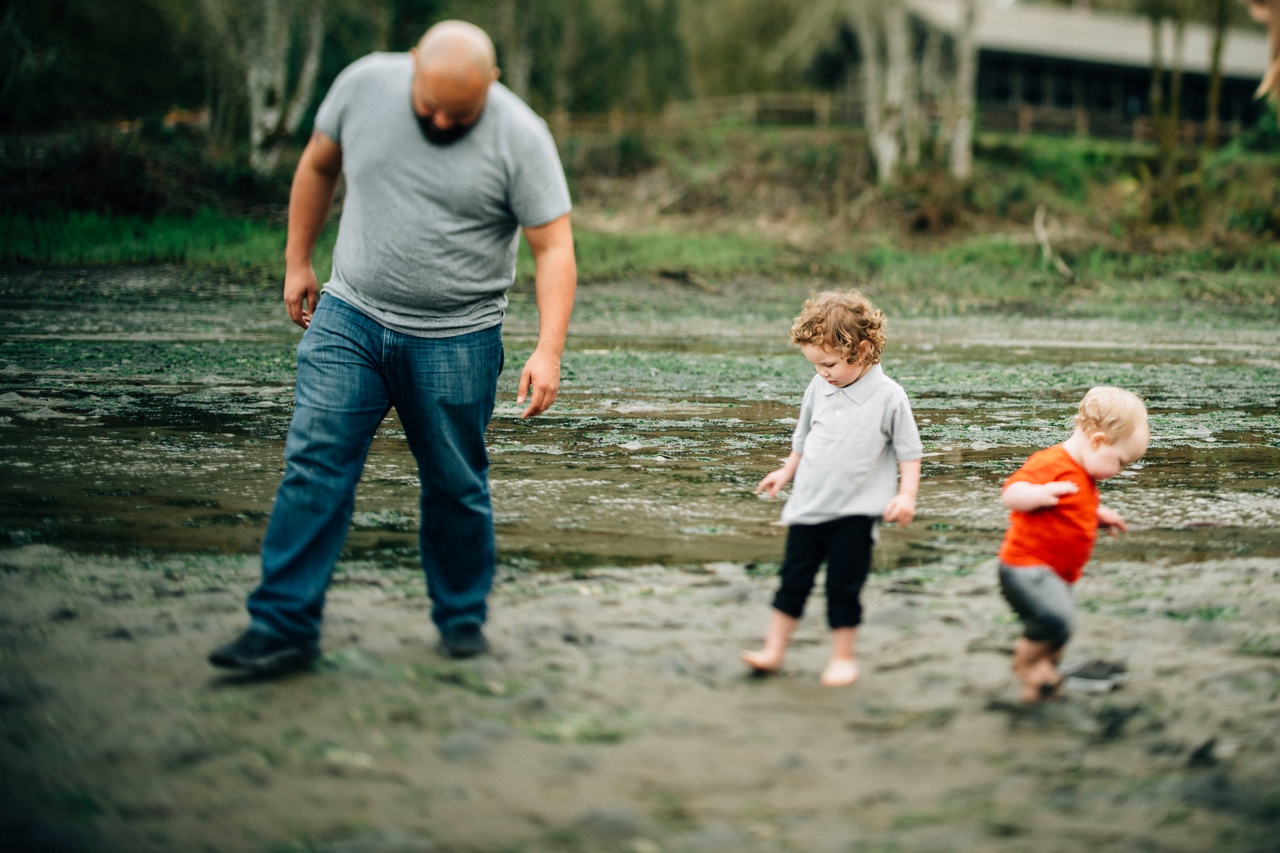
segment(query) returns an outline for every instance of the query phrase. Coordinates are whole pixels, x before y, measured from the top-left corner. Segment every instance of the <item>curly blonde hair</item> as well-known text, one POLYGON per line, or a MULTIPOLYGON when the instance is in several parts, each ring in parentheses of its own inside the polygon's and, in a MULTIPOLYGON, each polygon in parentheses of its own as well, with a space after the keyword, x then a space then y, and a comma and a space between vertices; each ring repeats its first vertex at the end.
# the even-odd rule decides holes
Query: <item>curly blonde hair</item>
POLYGON ((872 365, 879 363, 886 340, 883 330, 885 318, 882 312, 874 307, 858 290, 823 292, 806 301, 799 316, 794 321, 790 331, 791 343, 798 345, 826 346, 852 364, 858 359, 859 345, 863 342, 870 344, 865 363, 872 365))
POLYGON ((1123 440, 1147 420, 1147 411, 1142 399, 1132 392, 1113 386, 1098 386, 1091 389, 1082 400, 1074 419, 1076 427, 1087 434, 1102 432, 1107 436, 1107 440, 1112 443, 1123 440))

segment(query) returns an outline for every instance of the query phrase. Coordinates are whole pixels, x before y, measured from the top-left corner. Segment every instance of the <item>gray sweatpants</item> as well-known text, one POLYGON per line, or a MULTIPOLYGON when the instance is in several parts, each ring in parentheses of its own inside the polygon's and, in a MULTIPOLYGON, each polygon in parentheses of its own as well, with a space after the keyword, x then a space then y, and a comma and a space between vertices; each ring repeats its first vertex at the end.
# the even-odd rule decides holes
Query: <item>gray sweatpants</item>
POLYGON ((1034 641, 1048 641, 1056 647, 1064 646, 1074 630, 1074 597, 1072 587, 1050 568, 1045 566, 1017 567, 999 563, 999 577, 1002 594, 1023 621, 1027 639, 1034 641))

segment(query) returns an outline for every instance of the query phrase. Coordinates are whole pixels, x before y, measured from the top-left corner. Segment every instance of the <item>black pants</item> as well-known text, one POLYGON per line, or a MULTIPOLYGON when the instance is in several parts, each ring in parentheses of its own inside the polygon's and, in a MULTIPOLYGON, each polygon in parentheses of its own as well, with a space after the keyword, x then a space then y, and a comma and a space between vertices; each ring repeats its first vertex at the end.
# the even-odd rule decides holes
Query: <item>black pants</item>
POLYGON ((780 571, 781 585, 773 601, 774 608, 796 619, 801 617, 820 565, 826 560, 827 619, 831 628, 854 627, 862 622, 860 592, 866 580, 870 566, 875 518, 868 516, 847 516, 814 525, 793 525, 789 527, 784 561, 780 571))

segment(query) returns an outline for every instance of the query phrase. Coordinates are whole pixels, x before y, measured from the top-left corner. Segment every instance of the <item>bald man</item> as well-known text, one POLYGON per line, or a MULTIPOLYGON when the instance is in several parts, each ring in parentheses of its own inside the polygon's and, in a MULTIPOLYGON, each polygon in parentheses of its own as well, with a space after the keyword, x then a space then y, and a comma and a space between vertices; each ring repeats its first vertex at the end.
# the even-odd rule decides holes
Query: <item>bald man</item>
POLYGON ((442 653, 459 658, 487 650, 483 627, 494 564, 494 536, 484 436, 503 363, 501 327, 522 228, 535 260, 539 339, 517 382, 517 398, 527 419, 548 409, 557 397, 561 358, 576 286, 569 193, 547 124, 499 82, 490 38, 474 25, 451 20, 437 25, 408 54, 376 53, 355 62, 338 76, 316 114, 315 131, 297 167, 290 198, 284 301, 290 318, 306 330, 298 349, 295 408, 285 447, 286 468, 262 547, 262 582, 248 599, 250 626, 238 639, 213 651, 211 663, 265 677, 304 667, 317 657, 325 592, 348 530, 356 488, 372 438, 390 408, 395 407, 421 481, 420 553, 442 653), (340 174, 346 177, 346 192, 330 278, 321 297, 312 264, 312 250, 330 209, 340 174))

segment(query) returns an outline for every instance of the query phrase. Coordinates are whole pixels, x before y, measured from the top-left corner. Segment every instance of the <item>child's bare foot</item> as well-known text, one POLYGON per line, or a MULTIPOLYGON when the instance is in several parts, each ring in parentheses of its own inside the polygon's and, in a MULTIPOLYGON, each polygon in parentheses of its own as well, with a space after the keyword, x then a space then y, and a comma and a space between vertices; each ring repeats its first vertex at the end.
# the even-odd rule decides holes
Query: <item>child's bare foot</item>
POLYGON ((1022 701, 1032 703, 1058 698, 1060 689, 1064 679, 1062 675, 1050 659, 1046 658, 1036 663, 1023 673, 1023 688, 1021 694, 1022 701))
POLYGON ((741 653, 741 660, 758 673, 775 673, 781 668, 783 661, 783 653, 779 651, 773 651, 767 648, 761 650, 741 653))
POLYGON ((831 687, 846 686, 853 684, 859 676, 859 670, 856 660, 852 658, 833 658, 824 670, 821 676, 821 683, 825 686, 831 687))

